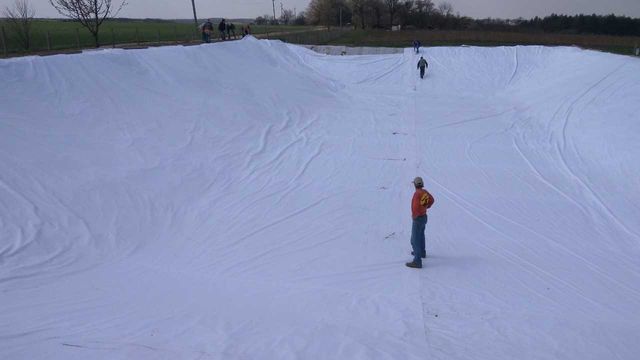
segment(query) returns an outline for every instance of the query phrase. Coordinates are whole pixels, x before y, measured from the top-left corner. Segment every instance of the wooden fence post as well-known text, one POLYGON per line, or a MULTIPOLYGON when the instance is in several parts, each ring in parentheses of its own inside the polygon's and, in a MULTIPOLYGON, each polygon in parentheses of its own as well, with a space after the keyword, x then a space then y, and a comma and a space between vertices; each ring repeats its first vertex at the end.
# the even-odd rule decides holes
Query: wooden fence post
POLYGON ((115 37, 114 28, 111 28, 111 36, 112 48, 115 48, 116 46, 116 42, 115 37))
POLYGON ((159 44, 161 41, 160 31, 158 29, 156 35, 157 43, 159 44))
POLYGON ((177 28, 178 27, 174 26, 174 42, 177 43, 178 43, 178 35, 177 28))
POLYGON ((3 49, 4 57, 8 57, 8 48, 6 34, 4 26, 2 26, 1 29, 1 34, 0 38, 2 39, 3 49))
POLYGON ((80 49, 80 42, 79 29, 77 28, 75 29, 76 35, 76 41, 77 49, 80 49))
POLYGON ((51 51, 52 48, 51 43, 51 37, 50 32, 48 29, 46 33, 47 50, 50 51, 51 51))

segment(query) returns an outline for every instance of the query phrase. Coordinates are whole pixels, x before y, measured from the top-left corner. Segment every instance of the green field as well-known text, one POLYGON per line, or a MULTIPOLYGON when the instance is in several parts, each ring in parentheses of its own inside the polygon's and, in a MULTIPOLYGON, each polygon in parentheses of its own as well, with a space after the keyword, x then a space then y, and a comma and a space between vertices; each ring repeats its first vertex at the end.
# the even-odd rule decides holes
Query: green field
POLYGON ((546 33, 501 32, 479 31, 458 31, 416 30, 410 31, 357 30, 345 32, 341 36, 327 42, 328 45, 363 46, 380 47, 411 47, 414 39, 419 39, 424 46, 452 46, 465 45, 488 46, 535 45, 558 46, 569 46, 576 45, 584 48, 593 49, 628 55, 633 54, 636 44, 640 44, 640 37, 629 37, 594 35, 585 35, 546 33))
MULTIPOLYGON (((110 46, 114 44, 126 44, 163 43, 200 41, 200 34, 194 28, 193 23, 185 22, 155 20, 151 21, 143 20, 116 20, 114 21, 107 21, 100 27, 100 41, 102 46, 110 46)), ((78 48, 78 41, 80 48, 89 48, 94 46, 93 36, 77 22, 58 20, 35 20, 32 25, 31 48, 29 53, 45 52, 49 50, 47 35, 49 38, 52 51, 78 48)), ((310 28, 295 26, 265 26, 251 25, 252 33, 256 35, 270 33, 304 31, 310 28)), ((9 53, 16 54, 26 53, 11 32, 10 28, 6 22, 0 20, 0 26, 4 26, 7 37, 7 46, 9 53)), ((243 24, 236 23, 236 33, 240 37, 243 24)))
MULTIPOLYGON (((463 45, 495 46, 506 45, 573 45, 623 54, 632 54, 636 45, 640 43, 640 38, 593 35, 474 31, 440 31, 418 30, 402 31, 333 29, 328 31, 309 26, 264 26, 252 25, 252 33, 257 36, 283 40, 292 43, 384 47, 411 47, 413 39, 419 39, 424 46, 463 45)), ((200 35, 191 22, 163 20, 122 20, 106 21, 101 27, 100 38, 102 46, 129 46, 180 43, 200 43, 200 35)), ((12 34, 8 25, 0 19, 0 26, 4 27, 8 37, 7 47, 10 56, 65 51, 74 51, 80 48, 90 48, 94 46, 93 36, 79 24, 75 22, 59 20, 35 20, 33 24, 31 48, 29 52, 23 50, 12 34)), ((236 33, 240 35, 243 24, 236 23, 236 33)), ((4 54, 0 45, 0 57, 4 54)))

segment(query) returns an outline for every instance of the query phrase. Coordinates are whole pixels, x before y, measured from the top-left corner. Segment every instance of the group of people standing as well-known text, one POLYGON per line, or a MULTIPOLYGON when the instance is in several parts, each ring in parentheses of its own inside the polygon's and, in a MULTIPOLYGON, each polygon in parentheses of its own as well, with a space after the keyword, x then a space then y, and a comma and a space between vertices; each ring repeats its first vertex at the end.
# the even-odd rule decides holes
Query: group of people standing
MULTIPOLYGON (((227 40, 236 39, 237 37, 235 30, 236 28, 234 23, 228 22, 223 18, 219 23, 217 28, 219 33, 220 39, 221 41, 227 40)), ((210 19, 209 19, 200 26, 202 33, 202 41, 206 43, 210 43, 212 39, 214 32, 214 26, 210 19)), ((244 37, 251 34, 251 30, 250 25, 242 26, 242 37, 244 37)))

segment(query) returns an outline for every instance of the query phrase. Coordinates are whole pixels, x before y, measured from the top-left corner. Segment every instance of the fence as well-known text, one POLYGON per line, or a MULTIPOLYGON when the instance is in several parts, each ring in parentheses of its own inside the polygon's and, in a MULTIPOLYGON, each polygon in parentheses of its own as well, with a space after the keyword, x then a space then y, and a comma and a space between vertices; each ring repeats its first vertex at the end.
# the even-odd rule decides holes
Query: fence
MULTIPOLYGON (((63 31, 33 31, 30 36, 30 44, 29 49, 25 49, 16 35, 11 33, 6 26, 0 26, 0 50, 4 56, 39 54, 50 52, 71 52, 89 48, 95 48, 95 40, 84 28, 75 28, 71 31, 67 29, 63 31)), ((110 28, 102 28, 99 34, 100 47, 130 47, 177 43, 190 43, 200 41, 201 36, 199 32, 193 30, 192 26, 177 26, 163 29, 132 28, 127 30, 110 28)))
POLYGON ((564 34, 533 32, 496 32, 477 30, 409 30, 401 31, 367 30, 356 30, 338 41, 343 45, 375 47, 408 47, 415 39, 419 39, 424 46, 456 46, 461 44, 490 46, 511 45, 533 45, 566 46, 576 45, 585 48, 596 49, 628 55, 634 54, 637 45, 640 41, 640 37, 629 37, 582 34, 564 34))
POLYGON ((288 33, 274 34, 266 34, 264 38, 280 40, 288 43, 308 45, 324 45, 340 38, 350 31, 349 29, 333 28, 328 30, 324 29, 322 30, 317 29, 309 31, 292 32, 288 33))
MULTIPOLYGON (((89 32, 75 23, 53 22, 38 21, 31 32, 29 49, 25 50, 16 33, 12 32, 10 27, 3 25, 0 21, 0 56, 13 56, 63 53, 76 52, 84 49, 95 48, 95 40, 89 32)), ((104 26, 100 29, 99 42, 101 47, 118 47, 131 48, 175 44, 197 44, 201 42, 201 35, 199 31, 195 31, 192 24, 174 23, 170 24, 144 23, 136 22, 134 23, 114 23, 110 26, 104 26)), ((324 44, 341 36, 346 30, 334 29, 328 30, 316 27, 274 26, 255 26, 253 30, 255 36, 261 38, 276 39, 291 43, 308 44, 324 44)), ((237 28, 236 39, 241 37, 241 24, 237 28)), ((213 32, 214 41, 218 40, 217 32, 213 32)))
MULTIPOLYGON (((342 28, 293 27, 262 27, 254 26, 254 35, 261 38, 274 39, 296 44, 311 45, 337 44, 355 46, 406 46, 418 37, 425 45, 486 44, 523 44, 562 45, 573 44, 589 48, 595 48, 640 56, 639 38, 590 35, 566 35, 560 34, 465 31, 402 31, 398 32, 378 31, 356 31, 342 28)), ((30 37, 31 46, 28 51, 23 49, 15 34, 0 21, 0 57, 75 52, 96 46, 90 33, 76 23, 46 22, 42 21, 33 30, 30 37)), ((129 48, 176 44, 199 44, 201 40, 200 32, 194 31, 192 24, 175 23, 149 24, 134 22, 132 23, 115 23, 101 27, 100 42, 102 47, 120 47, 129 48)), ((238 38, 241 32, 238 28, 238 38)))

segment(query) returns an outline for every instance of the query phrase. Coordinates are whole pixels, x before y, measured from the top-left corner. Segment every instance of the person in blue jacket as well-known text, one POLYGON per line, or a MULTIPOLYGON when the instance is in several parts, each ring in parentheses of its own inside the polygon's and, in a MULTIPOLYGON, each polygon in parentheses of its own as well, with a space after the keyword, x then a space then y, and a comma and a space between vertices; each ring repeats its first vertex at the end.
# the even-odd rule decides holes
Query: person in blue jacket
POLYGON ((421 44, 419 40, 414 40, 413 43, 413 47, 416 54, 418 54, 420 51, 421 44))

